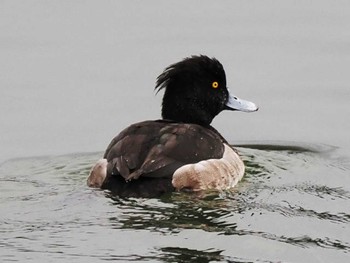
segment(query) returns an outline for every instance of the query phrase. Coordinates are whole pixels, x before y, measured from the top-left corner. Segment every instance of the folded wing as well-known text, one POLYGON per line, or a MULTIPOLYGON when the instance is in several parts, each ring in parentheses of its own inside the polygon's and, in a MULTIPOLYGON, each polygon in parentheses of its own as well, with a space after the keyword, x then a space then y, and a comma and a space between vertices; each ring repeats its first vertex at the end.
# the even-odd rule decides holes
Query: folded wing
POLYGON ((158 121, 147 121, 131 125, 114 138, 108 147, 104 155, 108 162, 107 169, 107 176, 121 176, 126 180, 136 179, 140 177, 167 178, 171 178, 176 169, 186 164, 195 163, 204 160, 222 158, 224 149, 222 142, 222 138, 215 130, 194 124, 174 123, 162 120, 158 121))

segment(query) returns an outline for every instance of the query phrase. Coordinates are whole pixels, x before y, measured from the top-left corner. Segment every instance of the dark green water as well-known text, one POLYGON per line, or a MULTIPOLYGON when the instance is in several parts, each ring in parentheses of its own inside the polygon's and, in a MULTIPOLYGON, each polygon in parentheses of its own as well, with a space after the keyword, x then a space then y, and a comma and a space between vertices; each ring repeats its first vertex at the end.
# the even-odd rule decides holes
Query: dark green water
POLYGON ((90 189, 84 185, 91 165, 102 153, 82 154, 9 160, 0 166, 1 216, 0 229, 1 239, 0 244, 2 261, 35 262, 49 260, 80 262, 119 261, 154 262, 263 262, 348 262, 350 250, 350 192, 349 163, 340 157, 337 148, 322 145, 284 144, 242 144, 238 149, 242 154, 247 167, 246 175, 236 188, 228 192, 173 193, 157 199, 118 198, 105 191, 90 189))

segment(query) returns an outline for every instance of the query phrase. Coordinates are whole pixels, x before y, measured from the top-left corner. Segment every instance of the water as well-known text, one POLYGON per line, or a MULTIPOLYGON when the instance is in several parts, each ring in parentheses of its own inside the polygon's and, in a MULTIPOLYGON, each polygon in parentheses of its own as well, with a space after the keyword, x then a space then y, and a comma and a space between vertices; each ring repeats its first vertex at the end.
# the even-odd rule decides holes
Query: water
POLYGON ((316 262, 347 262, 350 250, 350 186, 350 179, 344 171, 349 171, 348 164, 336 158, 336 148, 322 145, 303 146, 299 145, 264 144, 258 146, 250 144, 238 148, 242 154, 247 167, 247 174, 237 188, 229 192, 173 193, 158 199, 124 198, 113 196, 107 191, 89 189, 84 184, 91 165, 102 153, 80 154, 35 158, 16 159, 5 162, 1 167, 1 211, 6 211, 1 216, 2 260, 34 262, 49 260, 72 260, 76 262, 94 262, 102 260, 168 262, 188 262, 196 258, 199 262, 227 261, 234 262, 316 262), (339 179, 334 182, 330 177, 339 179))
POLYGON ((350 59, 350 7, 348 2, 319 1, 297 4, 293 1, 183 1, 148 1, 144 3, 127 1, 1 1, 0 8, 0 262, 97 262, 106 260, 148 262, 330 262, 348 262, 350 258, 350 143, 349 139, 350 59), (200 53, 217 57, 224 65, 230 90, 240 97, 256 102, 261 107, 258 112, 250 114, 223 112, 212 123, 241 153, 248 170, 242 182, 230 192, 173 193, 157 199, 118 198, 105 191, 90 189, 85 185, 89 170, 113 137, 126 126, 137 121, 160 118, 161 93, 156 96, 152 93, 156 76, 168 65, 186 56, 200 53))

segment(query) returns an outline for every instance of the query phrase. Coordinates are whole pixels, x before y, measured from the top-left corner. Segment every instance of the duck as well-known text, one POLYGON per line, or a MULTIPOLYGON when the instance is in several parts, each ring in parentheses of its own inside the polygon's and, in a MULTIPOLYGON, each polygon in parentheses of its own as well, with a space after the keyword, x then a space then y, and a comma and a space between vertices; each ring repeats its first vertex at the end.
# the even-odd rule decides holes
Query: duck
POLYGON ((248 112, 254 112, 258 110, 258 106, 252 102, 241 99, 231 93, 227 86, 225 70, 219 60, 203 55, 188 56, 182 60, 167 67, 157 78, 155 92, 164 91, 161 113, 162 118, 157 120, 148 120, 133 124, 121 131, 110 143, 105 151, 103 156, 92 168, 87 180, 87 186, 95 188, 106 189, 119 196, 148 197, 156 197, 166 193, 177 191, 225 190, 233 188, 242 178, 245 172, 245 166, 238 152, 211 124, 214 117, 224 110, 248 112))

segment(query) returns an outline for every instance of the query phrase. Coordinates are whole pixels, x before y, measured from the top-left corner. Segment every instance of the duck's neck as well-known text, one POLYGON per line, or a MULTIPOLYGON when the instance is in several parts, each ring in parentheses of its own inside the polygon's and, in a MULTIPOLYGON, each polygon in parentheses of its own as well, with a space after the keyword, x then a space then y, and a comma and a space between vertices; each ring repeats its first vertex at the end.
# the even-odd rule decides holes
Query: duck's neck
POLYGON ((183 109, 180 108, 175 106, 170 108, 163 105, 162 114, 162 118, 165 119, 171 120, 176 122, 197 124, 203 126, 210 126, 211 120, 212 122, 213 117, 209 116, 206 112, 199 110, 193 109, 189 110, 183 109))
POLYGON ((162 107, 162 118, 172 120, 178 122, 188 123, 192 123, 204 126, 209 126, 215 116, 211 116, 213 115, 206 109, 206 107, 197 101, 196 102, 196 98, 186 98, 186 101, 184 101, 184 98, 179 99, 175 97, 176 95, 170 97, 170 95, 165 93, 163 100, 162 107))

